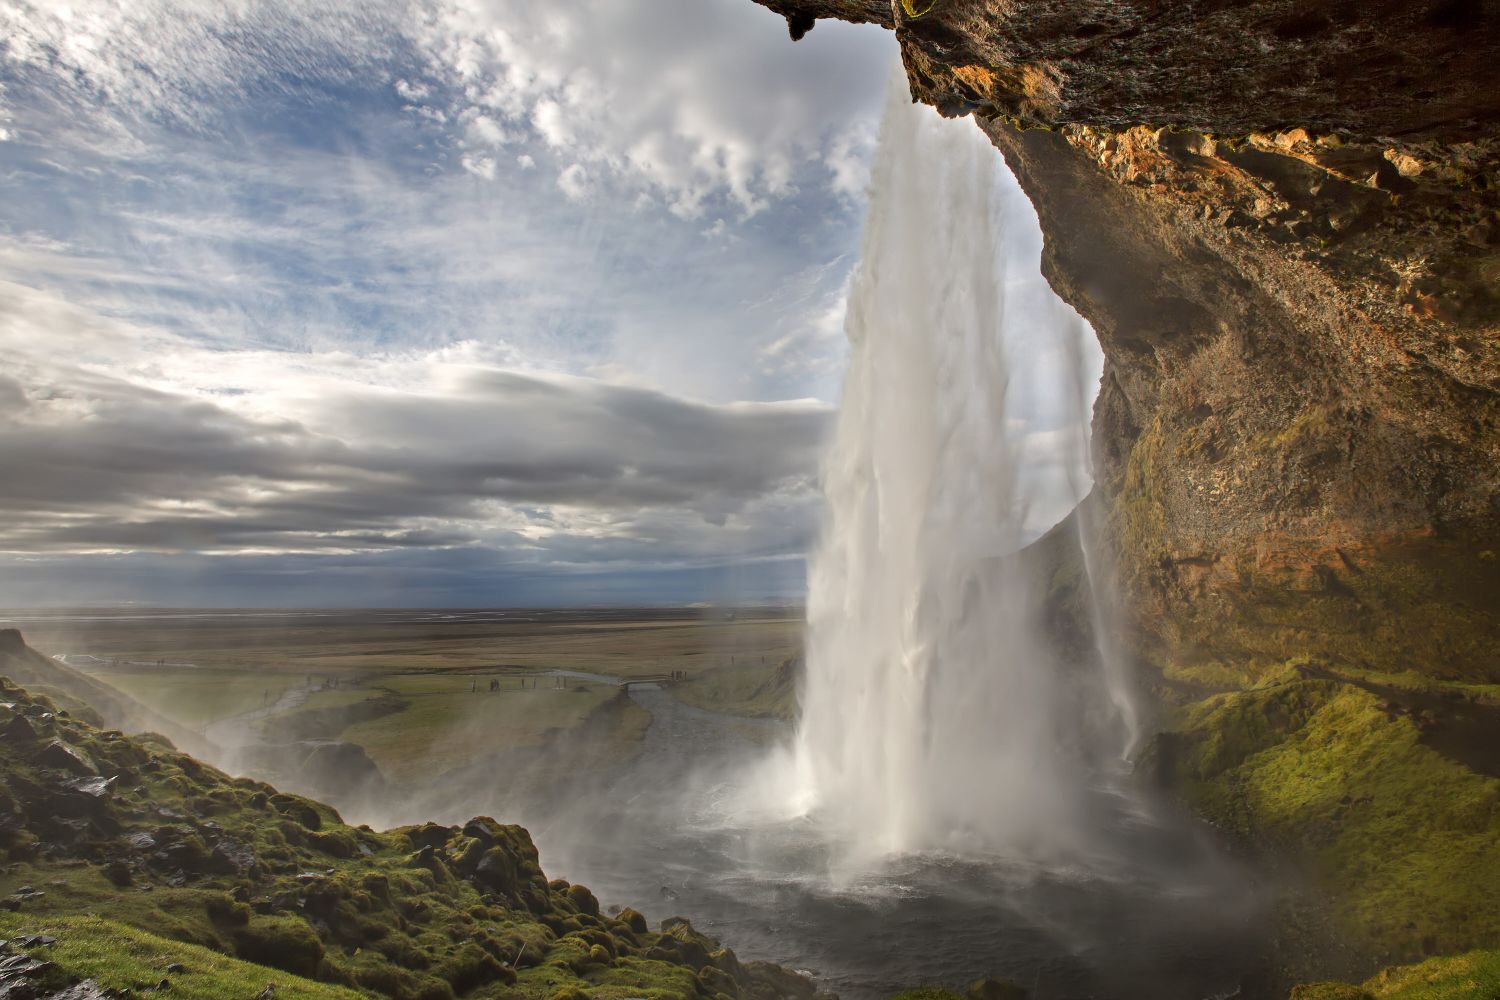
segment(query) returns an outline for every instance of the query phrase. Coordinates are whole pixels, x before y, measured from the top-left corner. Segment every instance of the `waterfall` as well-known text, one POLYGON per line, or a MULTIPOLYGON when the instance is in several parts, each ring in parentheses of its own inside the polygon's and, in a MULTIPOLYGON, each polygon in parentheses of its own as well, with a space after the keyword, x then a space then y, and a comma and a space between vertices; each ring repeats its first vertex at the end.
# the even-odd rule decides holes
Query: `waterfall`
MULTIPOLYGON (((893 78, 872 172, 870 204, 860 263, 851 288, 847 326, 851 354, 836 431, 823 473, 828 515, 810 564, 806 666, 800 725, 777 784, 795 814, 812 818, 838 835, 857 858, 930 851, 1003 851, 1031 857, 1058 849, 1078 824, 1079 792, 1089 781, 1079 754, 1063 751, 1081 728, 1073 682, 1061 678, 1034 629, 1035 591, 1015 554, 1044 527, 1028 519, 1048 504, 1059 516, 1086 491, 1086 430, 1080 430, 1098 373, 1097 346, 1081 320, 1052 294, 1039 277, 1040 233, 1034 215, 994 149, 970 122, 949 122, 910 101, 902 73, 893 78)), ((1096 684, 1126 718, 1130 705, 1112 668, 1096 670, 1096 684)))

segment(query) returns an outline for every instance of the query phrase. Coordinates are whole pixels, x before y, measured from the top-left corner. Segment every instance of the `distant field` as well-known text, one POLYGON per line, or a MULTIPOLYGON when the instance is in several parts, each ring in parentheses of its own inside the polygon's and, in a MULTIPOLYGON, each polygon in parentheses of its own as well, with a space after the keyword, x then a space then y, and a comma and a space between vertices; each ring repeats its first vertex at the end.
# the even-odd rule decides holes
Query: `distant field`
POLYGON ((96 676, 183 725, 196 730, 214 721, 265 707, 276 702, 286 690, 303 685, 304 679, 285 673, 271 673, 252 670, 174 668, 176 669, 130 671, 112 670, 96 672, 96 676))
POLYGON ((513 685, 492 693, 485 684, 474 694, 464 677, 421 676, 383 678, 380 685, 410 703, 406 711, 356 723, 342 731, 342 737, 361 745, 387 776, 399 782, 415 780, 436 761, 460 761, 480 747, 487 749, 536 746, 550 730, 571 730, 616 693, 615 688, 596 685, 559 689, 543 686, 523 690, 513 685))
MULTIPOLYGON (((662 676, 681 677, 672 693, 697 706, 746 715, 787 714, 790 700, 784 690, 770 696, 767 682, 783 663, 801 653, 802 617, 799 609, 757 609, 731 614, 692 608, 584 611, 162 612, 0 613, 0 626, 20 627, 33 647, 70 657, 70 662, 182 724, 211 737, 232 731, 270 742, 339 738, 360 744, 388 777, 400 782, 420 781, 433 762, 460 760, 473 753, 540 746, 548 737, 576 732, 620 692, 614 684, 571 678, 564 683, 547 672, 574 671, 624 680, 662 676)), ((645 710, 629 705, 615 708, 605 729, 613 741, 636 742, 650 720, 645 710)))
POLYGON ((263 674, 333 675, 353 672, 500 670, 577 670, 629 678, 686 670, 691 674, 726 667, 773 667, 800 650, 802 619, 800 609, 756 609, 737 612, 731 621, 724 613, 695 609, 613 609, 593 611, 254 612, 234 613, 139 611, 85 613, 0 612, 0 625, 15 624, 34 647, 45 651, 151 663, 161 660, 263 674))

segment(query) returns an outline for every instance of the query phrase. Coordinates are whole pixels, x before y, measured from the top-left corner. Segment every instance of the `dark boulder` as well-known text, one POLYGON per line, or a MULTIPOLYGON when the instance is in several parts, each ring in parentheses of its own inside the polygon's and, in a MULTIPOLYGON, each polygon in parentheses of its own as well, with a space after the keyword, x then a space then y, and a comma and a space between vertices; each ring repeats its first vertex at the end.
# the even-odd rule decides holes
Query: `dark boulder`
POLYGON ((98 768, 86 753, 60 740, 52 740, 37 754, 36 761, 40 766, 62 770, 79 776, 98 776, 98 768))

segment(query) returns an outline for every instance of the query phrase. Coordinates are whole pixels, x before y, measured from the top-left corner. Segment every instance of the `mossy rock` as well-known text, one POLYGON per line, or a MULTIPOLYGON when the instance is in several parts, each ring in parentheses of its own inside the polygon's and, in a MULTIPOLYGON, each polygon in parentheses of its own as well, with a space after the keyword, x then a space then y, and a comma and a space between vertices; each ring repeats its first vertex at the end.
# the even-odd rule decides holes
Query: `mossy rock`
POLYGON ((1290 672, 1251 690, 1216 695, 1182 712, 1175 731, 1154 743, 1142 764, 1215 825, 1261 853, 1290 860, 1317 873, 1316 887, 1281 899, 1281 924, 1292 969, 1314 974, 1361 975, 1377 961, 1408 960, 1488 945, 1500 939, 1500 899, 1475 872, 1500 871, 1500 781, 1436 750, 1424 741, 1424 719, 1401 705, 1399 693, 1378 693, 1366 685, 1290 672))
POLYGON ((643 914, 632 908, 626 907, 617 915, 616 919, 627 927, 634 933, 638 935, 648 933, 649 929, 648 921, 643 914))
POLYGON ((566 891, 567 897, 580 912, 595 917, 599 916, 600 908, 598 900, 590 890, 580 885, 570 885, 566 891))
POLYGON ((243 959, 311 978, 317 977, 324 955, 324 945, 306 921, 292 917, 258 916, 233 933, 233 940, 236 952, 243 959))
POLYGON ((895 995, 889 1000, 966 1000, 965 996, 944 987, 929 986, 912 989, 895 995))

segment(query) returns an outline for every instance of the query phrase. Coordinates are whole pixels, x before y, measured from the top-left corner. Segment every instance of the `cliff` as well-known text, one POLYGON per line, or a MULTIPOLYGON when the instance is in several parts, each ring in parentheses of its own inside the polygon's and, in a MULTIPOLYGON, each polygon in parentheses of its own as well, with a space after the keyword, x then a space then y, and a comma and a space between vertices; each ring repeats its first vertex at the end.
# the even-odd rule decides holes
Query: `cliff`
POLYGON ((1500 855, 1500 789, 1483 748, 1436 737, 1461 710, 1494 705, 1500 671, 1500 4, 1492 0, 1279 0, 1248 5, 1211 0, 758 0, 787 18, 794 37, 830 16, 894 29, 914 95, 947 115, 973 115, 1030 194, 1045 233, 1044 271, 1055 289, 1093 324, 1107 359, 1093 423, 1097 496, 1124 609, 1125 635, 1166 733, 1148 751, 1144 767, 1219 824, 1311 876, 1315 888, 1288 906, 1287 966, 1301 973, 1449 951, 1500 938, 1500 916, 1482 904, 1457 859, 1492 865, 1500 855), (1407 794, 1440 786, 1460 797, 1452 802, 1407 794))
POLYGON ((914 96, 949 114, 972 114, 1012 166, 1037 208, 1047 240, 1044 268, 1055 289, 1093 323, 1108 361, 1095 418, 1096 462, 1142 653, 1169 675, 1229 661, 1267 666, 1308 651, 1471 679, 1500 679, 1500 478, 1500 33, 1494 0, 1413 0, 1355 5, 1305 0, 1265 4, 939 0, 917 18, 924 4, 761 0, 804 31, 810 15, 879 23, 896 30, 914 96))

